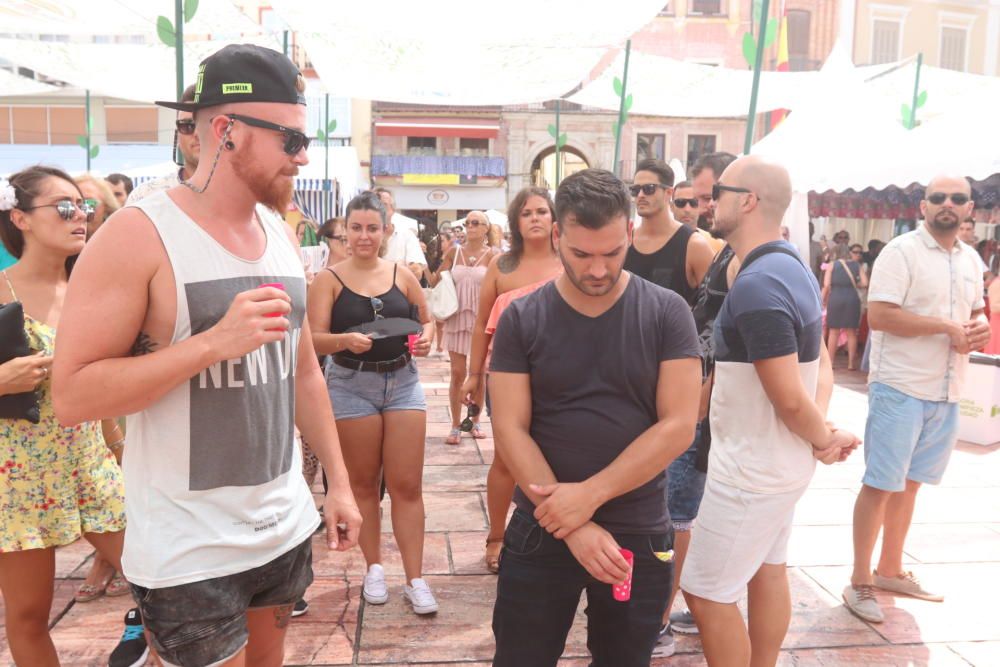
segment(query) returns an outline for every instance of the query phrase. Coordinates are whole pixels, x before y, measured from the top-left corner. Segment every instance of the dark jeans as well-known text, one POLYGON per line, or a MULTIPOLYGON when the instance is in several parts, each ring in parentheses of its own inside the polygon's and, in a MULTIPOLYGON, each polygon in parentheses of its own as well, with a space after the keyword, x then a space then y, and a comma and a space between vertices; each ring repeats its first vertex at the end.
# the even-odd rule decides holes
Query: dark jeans
POLYGON ((614 534, 617 544, 632 551, 635 557, 631 598, 629 602, 614 601, 610 585, 594 580, 576 560, 564 542, 553 537, 528 513, 516 510, 505 533, 493 620, 496 648, 493 667, 548 667, 556 665, 563 651, 583 590, 587 591, 588 647, 593 658, 592 667, 648 667, 672 586, 672 563, 660 561, 653 552, 665 552, 672 548, 670 533, 636 535, 614 534))

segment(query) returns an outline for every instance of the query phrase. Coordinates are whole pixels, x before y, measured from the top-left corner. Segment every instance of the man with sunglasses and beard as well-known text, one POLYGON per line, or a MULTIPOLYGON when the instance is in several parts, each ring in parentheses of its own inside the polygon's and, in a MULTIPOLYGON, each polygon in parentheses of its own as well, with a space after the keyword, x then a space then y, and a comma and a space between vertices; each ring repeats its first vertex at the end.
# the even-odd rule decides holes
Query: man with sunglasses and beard
POLYGON ((872 624, 885 620, 875 593, 877 589, 932 601, 943 601, 943 596, 926 590, 912 572, 904 571, 901 559, 920 484, 940 484, 957 438, 958 404, 969 353, 985 348, 991 333, 984 311, 983 276, 975 251, 958 239, 960 222, 970 217, 974 205, 968 180, 959 176, 939 175, 928 184, 920 208, 925 222, 915 230, 894 238, 884 247, 873 267, 868 294, 868 316, 872 334, 869 383, 869 411, 865 433, 865 472, 855 506, 853 527, 854 567, 850 583, 843 591, 844 604, 856 615, 872 624), (872 553, 881 528, 883 532, 881 554, 874 572, 871 568, 872 553))
MULTIPOLYGON (((130 192, 126 201, 126 205, 134 204, 155 192, 168 189, 176 186, 182 181, 189 180, 197 170, 200 144, 195 129, 195 124, 192 111, 179 110, 175 121, 174 144, 172 159, 177 163, 179 159, 183 164, 177 169, 161 177, 147 181, 137 186, 130 192)), ((195 83, 184 89, 180 102, 189 103, 194 102, 195 94, 195 83)))
POLYGON ((671 210, 675 220, 693 229, 707 241, 714 255, 725 246, 725 241, 715 237, 708 231, 698 226, 699 214, 699 200, 694 194, 694 189, 691 181, 682 181, 674 186, 673 194, 671 200, 671 210))
POLYGON ((356 544, 361 519, 350 488, 324 380, 317 363, 305 311, 305 277, 294 236, 279 219, 258 215, 257 204, 282 211, 291 199, 297 169, 308 162, 304 81, 294 64, 279 52, 253 45, 229 45, 202 61, 192 103, 158 103, 194 113, 197 137, 207 153, 190 179, 118 212, 81 257, 68 292, 54 369, 56 414, 65 425, 114 414, 128 414, 128 453, 124 460, 127 518, 123 566, 156 651, 165 663, 179 665, 282 665, 285 633, 294 605, 312 581, 310 538, 320 519, 300 470, 301 454, 293 438, 296 424, 320 460, 331 484, 324 502, 327 545, 343 551, 356 544))

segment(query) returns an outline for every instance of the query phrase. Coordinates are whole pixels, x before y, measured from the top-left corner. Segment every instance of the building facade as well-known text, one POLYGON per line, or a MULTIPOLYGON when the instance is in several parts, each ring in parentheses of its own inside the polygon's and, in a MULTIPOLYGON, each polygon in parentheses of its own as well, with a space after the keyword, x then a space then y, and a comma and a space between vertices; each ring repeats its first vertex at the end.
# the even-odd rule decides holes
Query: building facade
POLYGON ((1000 0, 962 0, 917 2, 902 0, 858 0, 856 4, 853 55, 857 65, 888 63, 923 54, 925 64, 948 69, 993 76, 1000 74, 1000 0))

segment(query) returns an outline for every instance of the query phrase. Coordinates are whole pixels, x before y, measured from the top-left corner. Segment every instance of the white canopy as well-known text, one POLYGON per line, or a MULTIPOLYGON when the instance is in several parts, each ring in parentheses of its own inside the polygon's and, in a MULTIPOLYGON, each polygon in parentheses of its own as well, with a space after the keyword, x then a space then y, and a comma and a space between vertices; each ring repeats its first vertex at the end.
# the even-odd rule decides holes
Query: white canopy
MULTIPOLYGON (((44 2, 5 2, 3 9, 3 32, 11 34, 39 34, 122 36, 143 35, 157 42, 157 19, 162 14, 174 23, 174 2, 161 0, 154 2, 123 2, 119 0, 52 0, 44 2)), ((234 37, 240 34, 259 32, 259 27, 229 0, 200 0, 192 20, 184 25, 185 35, 213 35, 217 38, 234 37)))
POLYGON ((619 46, 657 14, 664 0, 635 0, 610 6, 603 0, 512 0, 491 4, 461 0, 440 0, 432 4, 398 0, 351 4, 349 12, 339 3, 317 3, 312 0, 273 0, 272 6, 297 34, 323 82, 337 95, 397 102, 453 105, 494 105, 536 102, 560 97, 584 81, 609 48, 619 46))
POLYGON ((58 91, 57 87, 26 77, 18 75, 6 70, 0 70, 0 97, 15 95, 31 95, 46 94, 58 91))
POLYGON ((996 121, 996 111, 1000 106, 1000 79, 962 73, 925 66, 921 70, 920 90, 927 92, 926 102, 917 112, 918 127, 909 131, 902 125, 902 105, 911 103, 915 73, 915 61, 892 69, 887 73, 865 82, 833 72, 825 72, 823 96, 804 101, 779 126, 751 149, 752 154, 765 156, 786 166, 797 192, 896 187, 928 182, 937 173, 956 173, 980 180, 1000 171, 1000 125, 996 121))
MULTIPOLYGON (((0 39, 0 57, 67 83, 79 89, 89 89, 92 93, 122 99, 149 102, 157 100, 172 100, 176 98, 176 77, 175 50, 157 41, 141 44, 122 44, 32 41, 17 39, 0 39)), ((201 60, 232 42, 228 40, 198 41, 185 41, 185 81, 193 83, 201 60)), ((278 46, 272 38, 258 35, 240 40, 274 48, 278 46)))

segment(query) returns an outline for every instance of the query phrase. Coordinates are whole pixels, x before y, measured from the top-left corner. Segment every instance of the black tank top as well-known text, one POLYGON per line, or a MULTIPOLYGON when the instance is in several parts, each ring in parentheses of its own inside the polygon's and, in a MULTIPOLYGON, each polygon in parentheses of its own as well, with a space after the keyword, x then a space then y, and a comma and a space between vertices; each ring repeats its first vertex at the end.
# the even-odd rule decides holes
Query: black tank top
POLYGON ((658 250, 650 254, 644 254, 638 251, 634 245, 629 247, 624 267, 628 271, 662 287, 670 289, 678 294, 690 305, 696 290, 689 285, 686 273, 686 256, 689 239, 695 231, 685 225, 681 225, 667 242, 658 250))
MULTIPOLYGON (((382 301, 382 308, 378 313, 386 318, 394 317, 413 318, 413 308, 396 284, 396 267, 393 269, 393 284, 389 291, 374 297, 365 296, 352 291, 332 269, 327 269, 341 284, 343 288, 332 307, 330 332, 334 334, 344 333, 349 328, 376 320, 372 299, 376 298, 382 301)), ((337 353, 339 356, 362 361, 389 361, 397 358, 407 351, 405 337, 400 336, 374 340, 371 348, 366 352, 359 355, 347 350, 337 353)))

